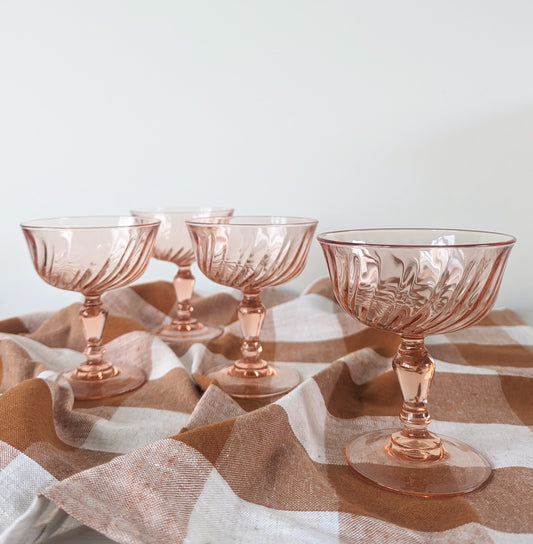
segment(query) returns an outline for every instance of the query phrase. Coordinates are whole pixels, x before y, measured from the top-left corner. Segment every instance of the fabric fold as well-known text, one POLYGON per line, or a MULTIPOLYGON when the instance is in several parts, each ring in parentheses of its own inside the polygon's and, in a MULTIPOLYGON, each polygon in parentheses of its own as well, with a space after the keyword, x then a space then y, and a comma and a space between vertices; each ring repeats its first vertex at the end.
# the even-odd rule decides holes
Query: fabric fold
POLYGON ((234 400, 205 377, 210 370, 230 363, 238 356, 240 337, 236 316, 238 298, 228 293, 194 298, 203 320, 225 326, 225 334, 206 345, 168 346, 151 333, 168 318, 173 306, 171 283, 142 284, 106 294, 111 314, 105 342, 109 358, 142 367, 150 377, 146 385, 130 393, 96 401, 75 401, 69 388, 55 381, 58 373, 81 362, 83 345, 75 304, 51 314, 16 318, 0 323, 0 503, 0 541, 30 543, 74 534, 85 525, 118 542, 284 542, 290 539, 299 542, 525 542, 533 538, 533 455, 531 447, 533 358, 533 331, 508 310, 495 310, 480 323, 461 332, 429 339, 428 348, 436 360, 436 373, 429 401, 435 431, 459 438, 481 449, 494 465, 494 478, 485 488, 461 497, 428 500, 400 495, 376 487, 359 478, 345 462, 344 447, 351 438, 364 431, 396 427, 402 398, 390 363, 399 341, 395 335, 369 329, 347 316, 334 301, 328 280, 320 279, 297 297, 270 289, 264 332, 264 357, 277 364, 294 366, 304 378, 297 388, 271 403, 234 400))

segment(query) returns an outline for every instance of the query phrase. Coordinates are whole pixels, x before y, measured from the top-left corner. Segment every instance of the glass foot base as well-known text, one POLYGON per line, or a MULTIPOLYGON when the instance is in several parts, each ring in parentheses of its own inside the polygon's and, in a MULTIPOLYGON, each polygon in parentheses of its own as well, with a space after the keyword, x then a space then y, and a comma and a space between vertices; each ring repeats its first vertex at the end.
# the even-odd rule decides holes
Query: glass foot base
POLYGON ((191 330, 183 329, 178 329, 171 325, 167 325, 158 330, 155 334, 164 341, 170 344, 201 342, 207 342, 216 338, 222 335, 224 331, 224 328, 219 326, 213 326, 202 324, 199 327, 191 330))
POLYGON ((269 366, 265 375, 257 376, 251 375, 239 370, 235 366, 224 368, 207 376, 217 381, 218 386, 232 397, 243 398, 265 398, 279 396, 292 390, 300 383, 301 379, 299 374, 295 369, 269 366))
POLYGON ((82 400, 99 399, 118 395, 135 390, 145 383, 147 379, 146 373, 139 367, 115 365, 114 367, 118 372, 113 376, 99 380, 95 379, 80 380, 74 377, 74 372, 66 372, 59 375, 58 381, 66 381, 70 384, 76 400, 82 400))
POLYGON ((373 432, 362 435, 351 441, 345 449, 346 458, 349 464, 357 473, 373 483, 384 488, 406 494, 427 497, 450 496, 466 494, 480 488, 492 476, 492 469, 488 460, 482 455, 468 445, 452 438, 440 436, 445 453, 441 459, 424 461, 402 459, 390 453, 389 448, 392 433, 398 430, 394 429, 373 432))

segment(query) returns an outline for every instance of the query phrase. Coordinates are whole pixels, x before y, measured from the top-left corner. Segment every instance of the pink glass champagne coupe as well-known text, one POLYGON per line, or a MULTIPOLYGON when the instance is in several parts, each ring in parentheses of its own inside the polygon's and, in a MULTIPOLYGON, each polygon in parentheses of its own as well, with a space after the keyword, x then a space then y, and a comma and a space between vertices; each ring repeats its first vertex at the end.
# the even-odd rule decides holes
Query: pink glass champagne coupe
POLYGON ((430 419, 427 402, 430 385, 434 372, 434 364, 424 345, 424 336, 453 332, 473 325, 489 312, 497 296, 507 259, 515 241, 514 237, 498 233, 457 230, 403 229, 331 231, 318 237, 324 253, 337 301, 346 312, 368 326, 396 333, 401 336, 401 343, 392 363, 404 397, 400 416, 402 429, 376 431, 358 436, 347 445, 345 452, 348 462, 356 472, 377 485, 407 494, 423 496, 443 496, 464 494, 479 488, 490 478, 492 469, 485 457, 467 444, 448 437, 438 436, 428 430, 430 419))
POLYGON ((272 366, 261 358, 262 347, 259 338, 266 311, 261 301, 260 294, 263 289, 283 284, 299 275, 304 268, 317 222, 310 218, 249 216, 220 219, 196 219, 187 221, 193 242, 200 270, 214 282, 240 290, 244 294, 237 311, 243 337, 241 348, 242 357, 231 366, 210 374, 222 389, 234 397, 247 398, 266 398, 280 395, 294 388, 300 381, 300 375, 293 369, 272 366))
POLYGON ((110 217, 70 217, 33 220, 21 224, 35 269, 41 278, 54 287, 82 293, 85 299, 79 314, 87 342, 84 352, 87 360, 76 369, 59 375, 70 383, 76 399, 95 399, 117 395, 136 389, 148 379, 143 370, 135 366, 115 365, 103 358, 105 351, 102 342, 103 332, 108 314, 100 298, 104 292, 130 284, 142 275, 150 259, 159 224, 158 220, 114 216, 110 217))
POLYGON ((153 258, 173 263, 179 268, 173 280, 176 295, 177 305, 176 314, 171 323, 165 325, 156 332, 159 337, 169 343, 192 342, 190 341, 206 342, 219 336, 223 333, 223 328, 202 323, 193 316, 193 307, 191 303, 195 282, 195 277, 190 270, 195 258, 189 233, 185 221, 197 217, 230 217, 233 213, 234 209, 221 207, 207 208, 163 208, 131 211, 133 216, 155 218, 161 221, 155 245, 153 258))

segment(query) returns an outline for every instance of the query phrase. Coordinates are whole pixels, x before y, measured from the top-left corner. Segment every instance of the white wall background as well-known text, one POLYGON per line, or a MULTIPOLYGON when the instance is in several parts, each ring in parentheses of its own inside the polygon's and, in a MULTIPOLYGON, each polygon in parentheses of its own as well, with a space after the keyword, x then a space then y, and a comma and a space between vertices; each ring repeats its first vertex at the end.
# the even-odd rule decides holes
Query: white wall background
MULTIPOLYGON (((533 80, 533 3, 529 0, 363 1, 313 0, 197 0, 190 2, 175 0, 0 0, 0 319, 36 310, 55 309, 79 299, 77 295, 48 287, 33 270, 18 223, 26 219, 51 216, 125 213, 138 206, 233 205, 239 213, 313 216, 320 220, 319 229, 391 226, 455 227, 500 230, 518 236, 497 305, 520 309, 533 308, 532 272, 533 80)), ((316 241, 306 272, 289 287, 297 291, 327 271, 316 241)), ((175 271, 170 264, 152 262, 143 280, 170 279, 175 271)), ((203 290, 217 287, 200 279, 203 290)))

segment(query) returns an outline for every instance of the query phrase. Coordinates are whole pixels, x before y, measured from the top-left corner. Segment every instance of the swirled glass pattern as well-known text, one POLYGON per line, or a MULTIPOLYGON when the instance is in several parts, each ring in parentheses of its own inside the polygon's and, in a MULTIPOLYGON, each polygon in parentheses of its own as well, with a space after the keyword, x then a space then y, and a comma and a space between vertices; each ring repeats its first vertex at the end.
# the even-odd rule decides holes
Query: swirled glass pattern
POLYGON ((497 233, 457 230, 406 229, 383 229, 379 230, 357 230, 326 233, 318 237, 323 250, 336 296, 343 309, 365 324, 377 328, 401 333, 403 337, 419 337, 462 329, 471 325, 483 317, 494 304, 508 257, 515 240, 512 236, 497 233))

